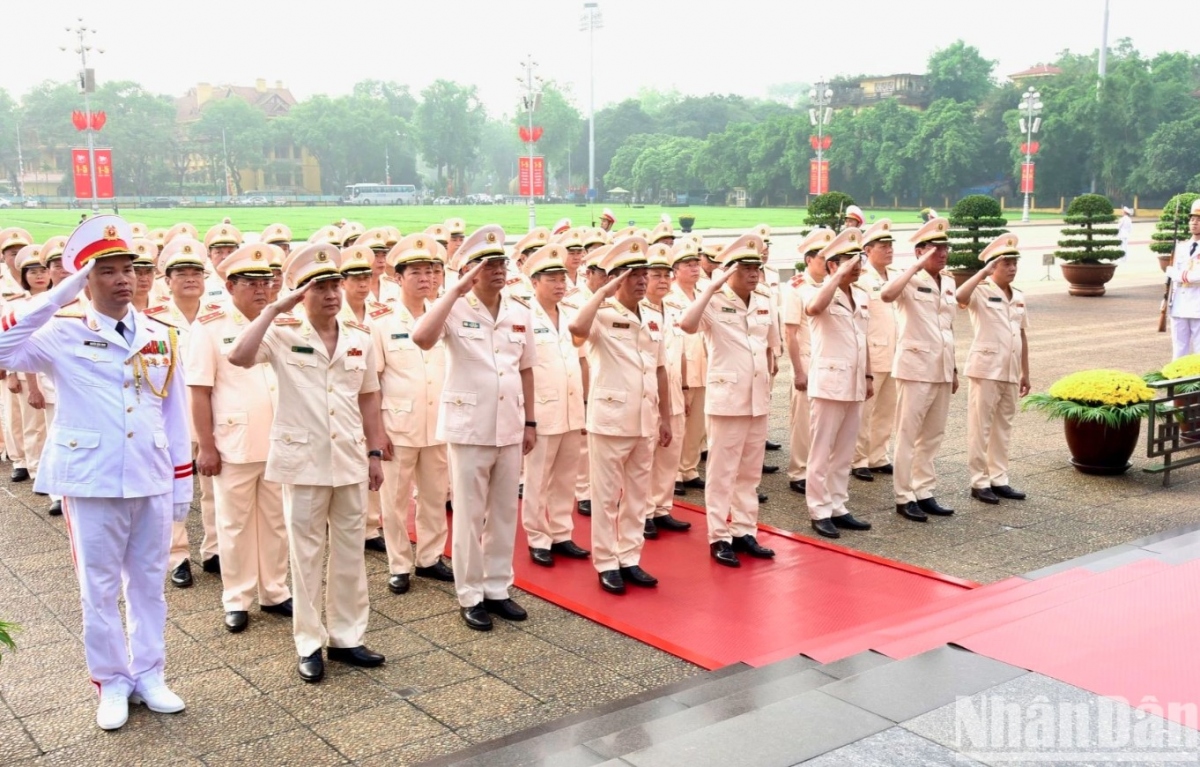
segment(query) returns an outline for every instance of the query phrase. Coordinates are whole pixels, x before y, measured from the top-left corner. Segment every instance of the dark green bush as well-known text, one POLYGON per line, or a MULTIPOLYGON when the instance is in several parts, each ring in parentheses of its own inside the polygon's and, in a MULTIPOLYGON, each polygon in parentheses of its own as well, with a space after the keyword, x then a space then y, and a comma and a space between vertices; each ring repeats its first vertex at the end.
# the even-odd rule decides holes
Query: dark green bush
POLYGON ((1176 240, 1185 240, 1189 238, 1188 221, 1192 204, 1200 195, 1193 192, 1184 192, 1170 199, 1164 207, 1155 231, 1151 236, 1150 250, 1157 254, 1171 254, 1173 245, 1176 240))
POLYGON ((1094 194, 1084 194, 1075 198, 1069 206, 1064 220, 1068 225, 1061 230, 1063 237, 1058 243, 1060 249, 1053 254, 1064 261, 1094 264, 1117 260, 1124 256, 1120 241, 1117 237, 1116 216, 1111 201, 1102 195, 1094 194))
POLYGON ((843 222, 846 208, 855 203, 854 199, 847 194, 835 191, 813 197, 808 205, 807 216, 804 222, 809 229, 820 227, 827 227, 837 232, 843 228, 843 222))
POLYGON ((947 267, 969 270, 979 270, 983 265, 978 256, 989 243, 1005 232, 1006 221, 999 202, 988 195, 970 195, 957 202, 952 209, 949 215, 951 248, 947 261, 947 267))

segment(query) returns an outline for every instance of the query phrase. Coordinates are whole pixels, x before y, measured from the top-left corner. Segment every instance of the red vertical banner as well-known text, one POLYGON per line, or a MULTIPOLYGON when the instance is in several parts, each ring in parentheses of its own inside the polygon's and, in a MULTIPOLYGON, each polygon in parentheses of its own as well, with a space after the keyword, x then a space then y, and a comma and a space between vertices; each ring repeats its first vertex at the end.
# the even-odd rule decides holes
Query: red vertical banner
POLYGON ((87 148, 77 148, 72 150, 72 166, 74 179, 75 197, 82 199, 90 199, 92 195, 91 188, 90 166, 87 148))
POLYGON ((1022 163, 1020 186, 1020 193, 1025 194, 1030 194, 1034 193, 1035 177, 1035 164, 1031 162, 1022 163))
POLYGON ((536 155, 533 159, 533 192, 534 196, 545 196, 544 158, 536 155))
POLYGON ((519 191, 519 196, 545 196, 544 158, 540 156, 531 157, 527 156, 521 156, 518 163, 519 191))
POLYGON ((95 149, 96 179, 97 197, 103 199, 110 199, 114 197, 114 178, 113 180, 111 149, 95 149))
POLYGON ((822 194, 828 191, 829 181, 829 162, 826 160, 819 161, 815 159, 810 160, 810 171, 809 188, 810 194, 822 194))

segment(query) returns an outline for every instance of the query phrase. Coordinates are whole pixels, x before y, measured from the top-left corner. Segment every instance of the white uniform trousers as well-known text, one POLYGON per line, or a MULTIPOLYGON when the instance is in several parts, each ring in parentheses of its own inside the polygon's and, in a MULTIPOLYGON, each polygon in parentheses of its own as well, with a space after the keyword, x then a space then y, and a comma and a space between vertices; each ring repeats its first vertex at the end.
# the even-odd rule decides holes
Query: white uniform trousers
MULTIPOLYGON (((200 503, 203 534, 200 550, 200 560, 203 562, 219 554, 216 515, 213 487, 213 477, 196 473, 200 489, 200 503)), ((190 557, 190 544, 185 521, 173 523, 172 537, 168 565, 171 571, 190 557)), ((198 445, 193 442, 193 458, 198 454, 198 445)))
POLYGON ((706 471, 705 503, 707 512, 708 534, 709 543, 756 534, 758 513, 757 487, 760 482, 765 449, 768 416, 729 416, 709 415, 707 428, 709 444, 709 459, 706 471))
POLYGON ((1200 319, 1190 318, 1171 317, 1171 327, 1173 351, 1173 359, 1200 352, 1200 319))
POLYGON ((898 391, 895 379, 887 372, 875 372, 874 377, 874 395, 863 403, 859 428, 853 462, 853 468, 878 468, 890 463, 888 456, 888 446, 895 422, 895 411, 898 391))
POLYGON ((574 486, 578 475, 578 466, 585 438, 580 430, 560 434, 548 435, 539 434, 534 448, 525 458, 526 475, 522 508, 522 520, 529 547, 547 549, 553 544, 571 540, 573 531, 574 486))
POLYGON ((283 485, 282 494, 290 551, 293 603, 293 634, 298 654, 305 658, 324 646, 351 648, 362 645, 369 618, 369 601, 362 537, 368 483, 364 482, 341 486, 283 485), (328 627, 322 623, 320 598, 323 576, 326 582, 324 606, 328 627), (329 544, 328 568, 325 573, 325 551, 327 539, 329 544))
POLYGON ((383 509, 383 526, 390 574, 410 574, 414 565, 413 546, 408 533, 407 521, 410 509, 413 505, 413 488, 415 483, 416 496, 414 525, 417 537, 415 566, 428 567, 437 563, 445 549, 448 529, 445 501, 449 478, 445 444, 423 447, 394 447, 392 460, 382 462, 384 480, 379 495, 383 509))
POLYGON ((681 413, 671 416, 670 424, 672 435, 672 441, 666 448, 662 447, 653 441, 654 456, 651 474, 651 491, 649 501, 650 514, 654 517, 661 517, 670 514, 674 504, 674 489, 683 448, 683 435, 685 431, 686 415, 681 413))
POLYGON ((63 505, 81 597, 84 650, 89 673, 101 696, 112 691, 125 695, 162 677, 165 664, 165 626, 167 607, 164 595, 165 565, 170 536, 173 496, 170 492, 161 495, 136 498, 67 498, 63 505), (122 593, 125 600, 125 625, 117 602, 122 593))
POLYGON ((25 465, 32 478, 37 478, 40 459, 47 435, 47 428, 46 413, 44 409, 35 409, 28 403, 28 396, 26 391, 21 397, 22 438, 25 454, 25 465))
POLYGON ((645 517, 649 510, 651 468, 653 460, 653 439, 649 437, 625 437, 600 435, 588 433, 591 462, 592 507, 591 526, 592 560, 596 571, 601 572, 638 565, 643 546, 645 517))
POLYGON ((833 400, 821 398, 810 398, 812 433, 812 445, 809 457, 806 498, 810 516, 813 520, 826 519, 848 513, 847 508, 849 475, 859 428, 862 402, 833 400))
POLYGON ((452 558, 456 592, 460 606, 469 607, 481 603, 483 599, 503 600, 508 598, 513 579, 513 556, 518 513, 517 487, 521 470, 522 448, 521 443, 500 447, 457 444, 447 445, 449 460, 456 469, 451 477, 455 507, 452 522, 452 558))
POLYGON ((811 419, 809 398, 806 392, 797 390, 793 387, 790 393, 789 442, 790 457, 787 472, 790 481, 806 480, 807 476, 811 439, 811 419))
POLYGON ((383 527, 383 519, 381 490, 374 493, 368 490, 364 529, 364 540, 381 537, 383 527))
MULTIPOLYGON (((47 431, 53 424, 56 405, 55 404, 47 403, 45 407, 44 414, 45 421, 47 425, 47 431)), ((60 496, 54 494, 50 494, 49 496, 53 502, 62 502, 63 498, 60 496)))
POLYGON ((896 440, 893 476, 895 503, 901 504, 933 497, 936 484, 934 461, 944 435, 951 394, 952 384, 923 382, 897 379, 898 393, 896 416, 896 440))
POLYGON ((287 582, 288 560, 287 530, 284 520, 281 484, 265 480, 266 461, 243 464, 223 463, 219 474, 212 478, 223 587, 222 601, 225 611, 248 611, 256 596, 261 606, 275 606, 291 597, 287 582))
POLYGON ((577 464, 574 496, 576 501, 591 500, 589 445, 586 434, 581 434, 579 459, 577 464))
POLYGON ((980 489, 1009 484, 1008 471, 1009 449, 1013 423, 1017 408, 1019 384, 985 379, 970 378, 968 392, 968 468, 971 473, 971 488, 980 489))
POLYGON ((678 481, 687 481, 699 477, 698 466, 700 461, 701 453, 705 448, 707 436, 707 425, 705 411, 706 387, 691 387, 684 393, 689 415, 685 416, 678 477, 678 481))
MULTIPOLYGON (((22 393, 15 393, 7 390, 7 379, 0 386, 4 386, 2 405, 4 441, 7 449, 7 453, 13 469, 27 468, 26 463, 26 454, 23 435, 24 431, 22 416, 21 399, 26 396, 24 392, 24 383, 22 383, 22 393)), ((12 376, 18 374, 11 371, 7 375, 12 376)))

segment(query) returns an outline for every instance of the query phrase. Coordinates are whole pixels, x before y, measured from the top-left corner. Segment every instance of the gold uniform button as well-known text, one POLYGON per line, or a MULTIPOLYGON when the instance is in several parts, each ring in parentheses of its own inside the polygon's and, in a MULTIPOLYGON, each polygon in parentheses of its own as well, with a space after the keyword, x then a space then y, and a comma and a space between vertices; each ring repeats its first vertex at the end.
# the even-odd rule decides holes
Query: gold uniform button
POLYGON ((129 388, 130 385, 129 382, 125 382, 123 386, 123 388, 129 388))
POLYGON ((504 396, 502 394, 499 398, 500 401, 504 400, 504 396))
POLYGON ((133 412, 133 407, 131 406, 129 407, 127 407, 127 413, 129 413, 133 412))
POLYGON ((290 435, 286 436, 285 436, 283 442, 284 440, 285 444, 290 444, 292 440, 291 439, 290 435))
POLYGON ((498 375, 500 377, 501 377, 505 374, 503 372, 499 372, 498 375))
POLYGON ((135 435, 134 434, 133 432, 129 432, 128 434, 127 432, 127 438, 131 438, 135 435))
POLYGON ((334 415, 335 414, 335 410, 331 409, 330 411, 330 415, 334 415))
POLYGON ((231 418, 230 417, 227 421, 228 424, 232 425, 234 422, 235 421, 231 418))
POLYGON ((328 387, 328 392, 332 393, 334 390, 332 386, 328 387))
POLYGON ((331 435, 331 439, 336 440, 337 436, 336 433, 331 435))
POLYGON ((69 447, 73 448, 77 447, 78 444, 76 440, 71 440, 69 443, 69 447))

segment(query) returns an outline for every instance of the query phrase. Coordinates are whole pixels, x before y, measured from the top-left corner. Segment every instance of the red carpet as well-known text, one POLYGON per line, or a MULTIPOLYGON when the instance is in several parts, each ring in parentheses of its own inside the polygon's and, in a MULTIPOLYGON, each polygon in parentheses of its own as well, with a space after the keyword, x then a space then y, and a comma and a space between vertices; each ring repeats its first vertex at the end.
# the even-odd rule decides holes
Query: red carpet
MULTIPOLYGON (((757 540, 776 551, 775 560, 757 560, 741 554, 742 568, 734 569, 719 565, 709 555, 703 510, 676 503, 675 516, 693 523, 686 533, 660 532, 658 540, 647 540, 640 565, 660 581, 658 588, 644 589, 629 585, 623 597, 602 592, 592 562, 557 557, 553 569, 532 564, 523 530, 519 530, 515 556, 516 586, 597 622, 711 670, 740 661, 756 666, 806 652, 825 636, 898 615, 967 591, 975 584, 770 528, 761 528, 757 540)), ((590 549, 590 519, 576 515, 574 541, 590 549)))

